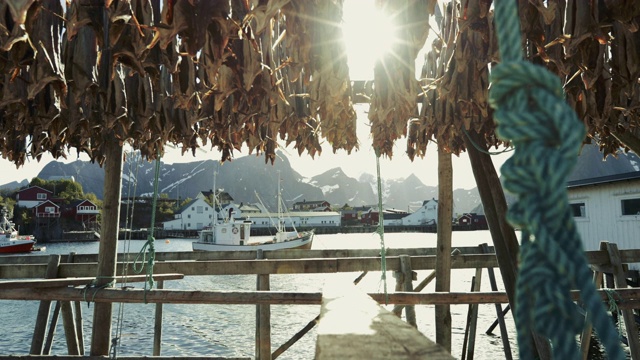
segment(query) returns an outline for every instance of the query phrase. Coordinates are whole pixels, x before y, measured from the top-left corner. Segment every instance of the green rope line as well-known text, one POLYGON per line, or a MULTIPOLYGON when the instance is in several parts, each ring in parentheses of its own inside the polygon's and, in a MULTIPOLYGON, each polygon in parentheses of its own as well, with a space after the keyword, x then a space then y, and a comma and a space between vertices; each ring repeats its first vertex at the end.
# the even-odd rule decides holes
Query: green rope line
POLYGON ((154 191, 153 195, 151 219, 151 228, 147 240, 136 257, 133 264, 133 269, 137 274, 141 273, 143 269, 146 269, 146 279, 144 289, 145 289, 144 298, 144 302, 147 303, 146 297, 147 291, 147 285, 149 285, 149 290, 153 289, 154 284, 153 277, 153 269, 155 262, 155 240, 154 235, 156 210, 158 194, 159 177, 160 169, 160 153, 155 163, 154 191), (138 262, 142 256, 142 263, 138 262), (147 257, 147 251, 148 253, 148 260, 147 257))
POLYGON ((386 249, 384 239, 384 218, 383 213, 382 194, 382 190, 380 164, 380 155, 378 151, 376 151, 377 182, 378 198, 379 222, 375 232, 380 236, 381 246, 381 269, 382 273, 381 278, 384 287, 385 301, 385 305, 389 304, 386 278, 387 267, 386 266, 386 249))
POLYGON ((87 306, 90 307, 90 303, 94 301, 95 297, 99 290, 115 286, 116 282, 115 278, 112 276, 97 276, 89 285, 85 286, 82 291, 83 295, 83 301, 87 302, 87 306), (97 286, 97 281, 100 279, 110 279, 110 281, 100 286, 97 286), (87 293, 89 289, 95 289, 90 300, 87 299, 87 293))
POLYGON ((520 250, 520 268, 516 286, 516 307, 515 316, 520 359, 533 359, 532 331, 550 339, 554 359, 581 359, 575 336, 583 330, 584 318, 577 312, 569 291, 576 287, 580 292, 581 298, 610 359, 624 359, 625 355, 617 338, 615 329, 596 291, 568 203, 566 191, 566 179, 574 165, 586 131, 575 113, 564 101, 561 82, 555 75, 522 59, 519 19, 516 0, 495 0, 494 5, 498 40, 502 63, 493 68, 491 76, 490 105, 496 110, 494 115, 498 126, 498 135, 514 144, 515 153, 502 167, 505 188, 518 196, 518 202, 511 207, 507 216, 511 224, 522 228, 522 242, 520 250))

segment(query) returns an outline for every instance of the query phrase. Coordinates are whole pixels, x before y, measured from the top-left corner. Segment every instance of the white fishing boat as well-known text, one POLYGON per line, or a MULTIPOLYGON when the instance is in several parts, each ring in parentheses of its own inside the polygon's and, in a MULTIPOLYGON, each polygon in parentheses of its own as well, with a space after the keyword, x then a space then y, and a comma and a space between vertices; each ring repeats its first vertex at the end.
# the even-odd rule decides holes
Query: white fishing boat
POLYGON ((34 251, 34 246, 36 242, 34 237, 30 235, 23 236, 19 235, 13 223, 7 217, 7 209, 3 207, 0 214, 0 253, 22 253, 34 251))
MULTIPOLYGON (((314 234, 314 230, 299 232, 294 228, 293 230, 287 230, 284 225, 284 220, 282 214, 280 187, 278 190, 278 218, 276 226, 276 234, 272 237, 266 236, 262 236, 251 239, 250 231, 252 222, 248 220, 235 219, 233 211, 229 211, 229 214, 221 221, 216 221, 216 217, 214 212, 212 227, 204 229, 199 233, 199 240, 191 244, 194 251, 253 251, 258 249, 267 250, 298 249, 311 249, 314 234)), ((213 209, 215 209, 215 192, 213 209)))

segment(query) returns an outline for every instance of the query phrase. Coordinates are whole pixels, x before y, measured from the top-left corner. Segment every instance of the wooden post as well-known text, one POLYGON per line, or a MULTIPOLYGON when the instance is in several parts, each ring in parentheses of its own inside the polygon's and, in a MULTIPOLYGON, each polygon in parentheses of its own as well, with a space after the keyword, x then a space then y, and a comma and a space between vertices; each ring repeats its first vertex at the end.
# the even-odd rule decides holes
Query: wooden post
MULTIPOLYGON (((154 333, 153 352, 153 356, 161 356, 162 329, 163 303, 156 303, 155 314, 154 333)), ((161 280, 156 283, 156 288, 161 291, 164 287, 164 281, 161 280)))
POLYGON ((80 355, 80 352, 77 337, 76 324, 74 318, 73 309, 70 301, 61 301, 61 312, 65 334, 65 338, 67 343, 68 355, 80 355))
MULTIPOLYGON (((463 345, 462 360, 473 360, 474 355, 475 341, 477 326, 477 320, 478 316, 479 304, 470 304, 468 312, 468 330, 465 334, 465 341, 463 345), (464 351, 466 346, 466 352, 464 351)), ((476 292, 480 291, 481 286, 482 268, 476 268, 476 272, 473 278, 471 291, 476 292)))
MULTIPOLYGON (((436 273, 435 269, 413 289, 414 292, 421 292, 429 283, 435 279, 436 273)), ((452 265, 456 263, 459 258, 458 256, 462 252, 457 248, 451 252, 452 258, 452 265)), ((395 314, 400 314, 405 305, 395 305, 392 311, 395 314)))
MULTIPOLYGON (((46 328, 50 313, 51 301, 47 300, 44 300, 40 302, 34 330, 30 352, 31 355, 42 355, 44 338, 45 338, 46 328)), ((45 278, 53 278, 57 277, 58 269, 60 262, 60 255, 51 255, 46 269, 45 278)))
MULTIPOLYGON (((414 291, 412 282, 417 274, 412 271, 411 264, 411 260, 410 256, 406 255, 400 255, 401 270, 404 275, 403 291, 408 292, 412 292, 414 291)), ((417 329, 415 306, 414 305, 410 305, 405 307, 405 311, 406 321, 411 325, 417 329)))
MULTIPOLYGON (((79 351, 79 355, 85 355, 84 345, 84 341, 83 336, 84 336, 82 319, 82 307, 80 301, 73 301, 69 303, 73 308, 73 317, 75 333, 75 340, 77 344, 79 351)), ((68 256, 67 261, 69 263, 74 263, 76 254, 75 252, 71 252, 68 256)))
POLYGON ((77 336, 79 349, 80 351, 80 355, 85 355, 84 344, 84 339, 83 324, 82 319, 83 321, 82 310, 82 305, 80 301, 74 301, 73 303, 75 310, 75 316, 77 336))
MULTIPOLYGON (((498 326, 499 322, 499 317, 497 317, 495 321, 492 324, 486 331, 485 333, 489 335, 490 333, 491 335, 496 326, 498 326)), ((510 309, 510 305, 506 304, 508 305, 503 309, 502 314, 503 317, 508 313, 510 309)))
MULTIPOLYGON (((395 287, 395 291, 397 292, 402 291, 403 286, 404 282, 404 274, 401 270, 397 270, 393 272, 393 276, 396 280, 395 287)), ((401 318, 402 311, 404 307, 395 306, 392 311, 395 315, 401 318)))
MULTIPOLYGON (((623 289, 628 287, 620 256, 617 245, 618 244, 606 242, 600 242, 600 250, 606 250, 608 253, 611 265, 613 269, 613 275, 616 289, 623 289)), ((625 309, 621 310, 625 326, 628 343, 630 350, 631 358, 635 360, 640 358, 640 341, 638 337, 638 330, 634 314, 632 309, 625 309)))
POLYGON ((61 301, 57 301, 51 318, 51 322, 48 330, 46 339, 42 353, 42 355, 50 355, 52 344, 56 329, 57 325, 57 321, 60 313, 61 305, 61 301))
MULTIPOLYGON (((495 303, 496 312, 500 328, 501 337, 506 360, 512 360, 512 355, 508 338, 508 334, 504 320, 503 314, 502 307, 500 303, 495 303)), ((498 291, 496 280, 493 268, 487 268, 487 270, 489 277, 492 292, 493 291, 498 291)), ((489 246, 485 243, 480 245, 483 252, 487 252, 489 246)))
MULTIPOLYGON (((116 275, 117 251, 121 193, 121 176, 123 168, 123 149, 115 138, 105 142, 105 152, 106 156, 105 163, 103 215, 102 222, 101 237, 98 256, 98 268, 96 278, 96 287, 112 287, 111 283, 116 275)), ((112 303, 94 303, 94 309, 91 348, 90 356, 108 356, 111 343, 112 317, 112 303)), ((92 291, 100 291, 96 289, 92 291)))
MULTIPOLYGON (((499 177, 490 156, 486 151, 488 150, 484 138, 474 131, 469 131, 464 139, 472 168, 485 213, 486 218, 492 238, 501 274, 511 309, 515 311, 515 296, 516 280, 518 271, 517 262, 519 251, 519 243, 514 230, 506 220, 507 204, 499 177)), ((547 340, 535 334, 532 339, 537 353, 532 355, 542 360, 551 359, 551 349, 547 340)))
MULTIPOLYGON (((60 301, 61 313, 62 314, 63 326, 69 355, 80 355, 79 345, 75 317, 73 311, 72 305, 70 301, 60 301)), ((67 263, 73 263, 75 253, 71 252, 67 258, 67 263)))
MULTIPOLYGON (((443 146, 438 145, 438 203, 437 236, 436 263, 436 283, 435 288, 437 292, 450 292, 451 268, 451 262, 452 212, 453 204, 452 195, 453 191, 452 186, 453 171, 452 167, 451 154, 447 152, 443 146)), ((436 338, 436 342, 451 353, 451 318, 450 305, 435 305, 436 338)))
MULTIPOLYGON (((271 348, 270 325, 270 305, 266 304, 256 305, 256 360, 271 360, 271 348)), ((257 277, 257 291, 269 291, 270 289, 269 274, 259 274, 257 277)), ((263 251, 260 248, 257 252, 257 259, 264 259, 263 251)))
MULTIPOLYGON (((585 319, 585 326, 581 335, 581 351, 583 360, 587 360, 588 356, 591 339, 593 325, 591 322, 591 315, 587 312, 585 319)), ((596 289, 601 288, 603 273, 599 271, 595 271, 593 276, 596 289)))

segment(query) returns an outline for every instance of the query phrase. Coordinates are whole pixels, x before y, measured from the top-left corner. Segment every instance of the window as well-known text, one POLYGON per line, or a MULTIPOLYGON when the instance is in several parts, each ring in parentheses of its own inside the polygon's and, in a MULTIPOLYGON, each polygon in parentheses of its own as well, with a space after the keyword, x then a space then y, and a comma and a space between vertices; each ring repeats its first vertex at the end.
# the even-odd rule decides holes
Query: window
POLYGON ((39 200, 43 200, 47 199, 47 194, 45 193, 37 193, 37 199, 39 200))
POLYGON ((636 198, 623 199, 621 200, 622 214, 623 216, 634 215, 640 215, 640 197, 636 198))
POLYGON ((201 206, 197 206, 197 212, 198 214, 202 214, 203 212, 203 207, 201 206))
POLYGON ((577 203, 571 203, 570 206, 573 217, 580 218, 585 218, 586 216, 586 204, 583 202, 579 202, 577 203))
POLYGON ((189 213, 187 217, 188 218, 189 218, 190 220, 191 216, 189 213))
POLYGON ((48 207, 45 207, 45 213, 47 213, 51 214, 55 213, 55 208, 50 206, 46 206, 48 207))

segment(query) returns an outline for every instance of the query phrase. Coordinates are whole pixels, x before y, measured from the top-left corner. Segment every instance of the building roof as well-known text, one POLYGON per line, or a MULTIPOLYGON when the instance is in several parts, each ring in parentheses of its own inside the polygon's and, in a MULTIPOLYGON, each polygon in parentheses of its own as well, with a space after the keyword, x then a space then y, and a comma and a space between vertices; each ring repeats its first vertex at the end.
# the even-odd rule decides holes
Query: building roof
POLYGON ((188 209, 197 202, 202 202, 208 205, 204 200, 200 198, 197 198, 190 201, 179 209, 176 213, 181 213, 187 210, 188 209))
MULTIPOLYGON (((234 200, 230 195, 229 193, 219 189, 217 190, 216 191, 217 197, 217 201, 220 202, 231 202, 234 200)), ((203 197, 208 198, 212 197, 213 191, 213 190, 208 190, 204 191, 199 192, 203 197)))
POLYGON ((43 188, 39 186, 29 186, 29 187, 18 191, 18 193, 22 193, 23 192, 32 190, 37 189, 39 189, 43 191, 44 192, 50 193, 52 194, 53 192, 49 190, 43 188))
POLYGON ((576 180, 567 182, 567 188, 574 188, 594 185, 598 185, 617 182, 623 181, 636 180, 640 180, 640 171, 635 171, 631 172, 617 174, 599 177, 584 179, 576 180))
POLYGON ((57 204, 56 204, 50 200, 46 200, 36 205, 35 207, 38 208, 48 203, 53 205, 58 208, 61 207, 57 204))
POLYGON ((77 199, 70 202, 69 205, 75 207, 85 202, 88 202, 94 205, 96 205, 91 201, 87 199, 77 199))

